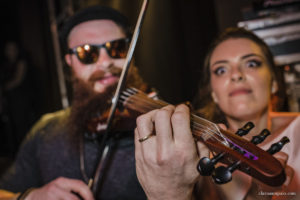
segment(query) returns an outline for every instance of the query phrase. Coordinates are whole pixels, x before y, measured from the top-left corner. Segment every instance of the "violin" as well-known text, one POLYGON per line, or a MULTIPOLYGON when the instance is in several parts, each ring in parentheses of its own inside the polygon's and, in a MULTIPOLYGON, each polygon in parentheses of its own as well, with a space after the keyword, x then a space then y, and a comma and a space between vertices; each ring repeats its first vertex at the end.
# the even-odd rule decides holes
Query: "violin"
MULTIPOLYGON (((137 124, 135 123, 137 116, 140 115, 136 112, 131 110, 125 109, 121 110, 117 108, 114 115, 114 118, 111 125, 111 132, 129 131, 133 130, 137 124)), ((101 134, 105 132, 107 128, 107 122, 109 111, 108 109, 107 111, 100 116, 98 117, 93 118, 89 121, 87 123, 87 128, 90 133, 101 134)))
MULTIPOLYGON (((255 145, 262 142, 270 133, 265 129, 262 133, 254 137, 251 142, 239 136, 245 135, 254 125, 250 123, 248 123, 235 134, 220 128, 214 123, 191 113, 191 128, 193 136, 196 140, 202 141, 212 152, 214 156, 212 159, 205 157, 201 159, 197 168, 201 175, 207 176, 211 175, 216 183, 221 184, 229 182, 232 179, 231 175, 235 170, 239 170, 253 177, 270 186, 279 186, 283 184, 286 178, 284 170, 280 162, 274 157, 272 155, 280 150, 289 141, 287 137, 285 137, 278 142, 274 144, 266 151, 263 150, 255 145), (217 162, 220 162, 227 165, 215 168, 217 162)), ((150 98, 147 94, 134 88, 128 88, 122 92, 119 99, 119 103, 125 108, 142 114, 152 110, 161 108, 169 104, 161 100, 150 98)))

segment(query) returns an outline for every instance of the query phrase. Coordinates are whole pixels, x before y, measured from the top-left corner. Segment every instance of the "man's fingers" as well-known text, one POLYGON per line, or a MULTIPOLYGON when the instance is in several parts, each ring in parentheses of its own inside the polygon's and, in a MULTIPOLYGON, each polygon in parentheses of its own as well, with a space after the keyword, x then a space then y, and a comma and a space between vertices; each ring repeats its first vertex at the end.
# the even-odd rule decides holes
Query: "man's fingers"
POLYGON ((81 200, 80 198, 73 193, 67 190, 63 189, 59 187, 58 186, 55 190, 55 194, 54 192, 53 197, 56 199, 60 199, 81 200))
POLYGON ((197 144, 197 148, 199 153, 199 157, 201 158, 204 157, 208 157, 209 159, 209 152, 210 152, 206 145, 201 142, 198 141, 196 144, 197 144))
POLYGON ((294 174, 294 171, 292 167, 288 166, 285 167, 286 179, 283 185, 285 187, 287 187, 290 183, 293 178, 294 174))
POLYGON ((189 109, 186 105, 180 104, 182 105, 177 106, 172 117, 172 123, 174 131, 174 137, 175 143, 177 143, 185 145, 189 145, 189 146, 193 145, 194 140, 191 132, 190 115, 189 109))
POLYGON ((157 112, 157 110, 153 110, 148 113, 140 116, 139 116, 136 121, 137 125, 137 129, 136 134, 137 132, 137 138, 138 140, 144 138, 150 134, 153 133, 154 129, 154 125, 153 124, 156 112, 157 112))
POLYGON ((160 150, 161 153, 169 153, 167 152, 166 152, 170 146, 173 142, 173 132, 172 127, 171 120, 170 120, 175 108, 174 106, 170 105, 165 107, 164 107, 157 112, 155 116, 155 125, 157 141, 157 145, 160 150))
POLYGON ((141 145, 142 145, 140 141, 139 143, 139 136, 140 138, 138 131, 138 130, 136 127, 134 133, 135 150, 135 155, 136 161, 138 161, 137 159, 143 158, 142 157, 142 149, 141 145))
POLYGON ((289 157, 288 154, 287 154, 283 152, 277 152, 277 153, 273 155, 281 164, 284 168, 285 167, 287 163, 289 157))
POLYGON ((227 128, 225 124, 220 124, 222 123, 218 124, 219 127, 224 130, 227 130, 227 128))
POLYGON ((72 179, 66 178, 61 177, 56 180, 55 183, 57 186, 70 192, 74 192, 80 195, 83 199, 88 200, 93 200, 94 198, 92 193, 90 189, 83 181, 79 180, 72 179))
POLYGON ((278 153, 274 154, 274 157, 280 162, 283 167, 285 171, 286 176, 286 180, 283 185, 284 187, 289 185, 294 175, 294 169, 287 165, 288 158, 289 158, 288 154, 287 154, 284 152, 277 152, 278 153))
POLYGON ((152 149, 154 153, 156 151, 155 146, 156 144, 151 141, 156 139, 154 135, 153 134, 155 133, 154 120, 157 110, 153 110, 146 114, 142 115, 137 118, 137 126, 135 132, 135 144, 136 146, 135 153, 136 158, 149 159, 149 157, 153 156, 151 153, 153 152, 147 152, 148 149, 152 149), (146 149, 146 151, 143 150, 146 149))

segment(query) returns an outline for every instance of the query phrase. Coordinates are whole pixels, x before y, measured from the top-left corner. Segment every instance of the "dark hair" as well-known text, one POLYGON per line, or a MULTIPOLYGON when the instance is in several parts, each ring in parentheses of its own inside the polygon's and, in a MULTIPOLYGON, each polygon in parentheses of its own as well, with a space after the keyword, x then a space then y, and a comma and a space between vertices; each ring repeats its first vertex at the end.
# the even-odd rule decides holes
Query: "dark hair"
POLYGON ((194 102, 196 107, 200 108, 199 113, 208 119, 218 123, 227 123, 224 115, 218 106, 214 102, 211 96, 210 75, 210 60, 213 52, 218 45, 224 41, 230 39, 244 38, 252 41, 258 45, 266 58, 266 61, 270 69, 271 74, 274 81, 276 81, 278 85, 278 89, 274 96, 276 100, 276 108, 282 107, 283 101, 285 101, 281 98, 285 96, 285 91, 283 82, 282 77, 279 71, 274 62, 274 58, 272 53, 266 43, 252 32, 242 28, 231 27, 233 28, 228 28, 216 38, 210 47, 204 61, 204 64, 201 75, 199 90, 194 102))
POLYGON ((130 26, 127 18, 115 9, 109 7, 96 5, 98 6, 93 6, 85 8, 76 13, 68 19, 66 21, 62 26, 61 30, 60 31, 60 39, 63 51, 66 53, 68 48, 68 37, 72 29, 79 24, 88 21, 94 20, 107 19, 111 20, 117 24, 123 31, 124 33, 127 37, 131 37, 131 28, 130 26))

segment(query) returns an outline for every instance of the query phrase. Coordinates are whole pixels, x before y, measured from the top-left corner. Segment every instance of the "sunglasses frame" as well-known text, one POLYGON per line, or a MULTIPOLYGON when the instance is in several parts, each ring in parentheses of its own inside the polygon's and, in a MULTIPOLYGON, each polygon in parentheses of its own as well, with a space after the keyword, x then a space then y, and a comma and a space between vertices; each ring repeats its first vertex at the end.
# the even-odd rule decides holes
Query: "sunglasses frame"
POLYGON ((106 42, 102 44, 85 44, 76 46, 72 48, 69 48, 68 53, 72 55, 73 54, 75 54, 78 60, 83 64, 91 64, 97 62, 95 61, 87 62, 86 62, 80 58, 80 56, 78 54, 77 48, 80 47, 84 49, 84 46, 89 45, 89 47, 96 47, 97 49, 97 57, 96 61, 100 57, 100 49, 103 48, 104 48, 109 56, 114 59, 124 58, 127 56, 121 57, 116 56, 116 57, 111 56, 111 54, 108 48, 108 45, 114 42, 120 41, 124 41, 127 46, 127 50, 129 47, 130 39, 128 38, 121 38, 119 39, 118 39, 106 42))

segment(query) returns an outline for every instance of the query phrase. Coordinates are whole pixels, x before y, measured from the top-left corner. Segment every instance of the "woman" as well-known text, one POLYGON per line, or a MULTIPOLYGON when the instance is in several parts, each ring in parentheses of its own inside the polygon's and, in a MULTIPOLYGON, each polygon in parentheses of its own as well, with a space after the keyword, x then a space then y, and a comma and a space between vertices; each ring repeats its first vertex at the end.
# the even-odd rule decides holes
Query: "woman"
POLYGON ((300 192, 300 171, 298 167, 300 159, 297 155, 300 151, 297 142, 300 138, 296 132, 300 126, 300 117, 297 117, 298 113, 287 113, 279 114, 272 111, 276 106, 277 111, 283 103, 280 93, 284 91, 270 51, 263 41, 250 32, 240 28, 232 28, 227 30, 216 39, 206 57, 202 82, 198 100, 205 106, 199 110, 206 118, 218 123, 224 123, 229 131, 235 132, 247 122, 252 122, 256 125, 245 138, 249 140, 266 127, 270 129, 272 134, 259 147, 266 149, 284 136, 288 136, 292 142, 283 147, 282 152, 276 154, 285 166, 287 180, 282 187, 274 188, 267 187, 241 172, 234 172, 232 182, 220 186, 211 183, 210 179, 199 177, 195 170, 199 158, 207 155, 207 149, 199 142, 194 146, 190 131, 188 107, 182 105, 175 107, 169 106, 159 110, 155 110, 138 118, 136 133, 136 161, 138 177, 149 198, 155 199, 161 197, 165 199, 191 199, 194 185, 198 181, 197 188, 202 197, 226 199, 251 199, 277 197, 285 199, 294 198, 296 194, 300 192), (151 135, 155 130, 155 138, 151 135))

